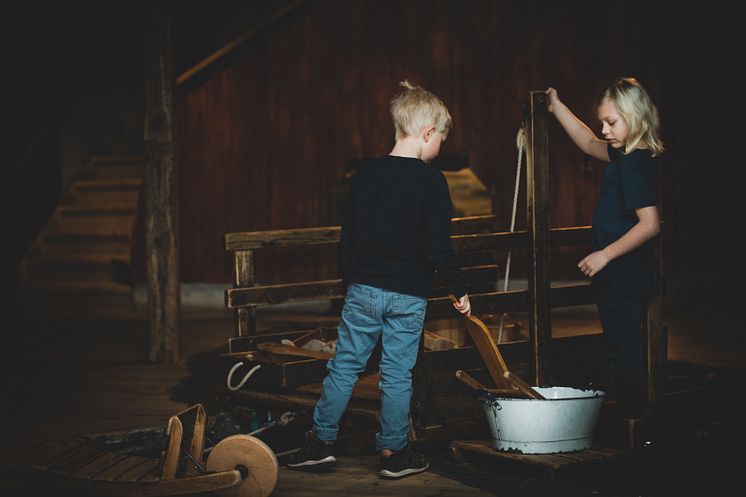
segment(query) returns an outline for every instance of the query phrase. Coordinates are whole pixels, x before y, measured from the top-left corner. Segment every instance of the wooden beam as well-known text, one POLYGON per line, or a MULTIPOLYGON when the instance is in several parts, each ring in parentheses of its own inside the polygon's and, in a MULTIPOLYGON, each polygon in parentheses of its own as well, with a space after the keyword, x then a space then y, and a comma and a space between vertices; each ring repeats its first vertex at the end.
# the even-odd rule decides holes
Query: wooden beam
MULTIPOLYGON (((244 307, 277 303, 300 302, 306 300, 341 300, 345 294, 340 280, 328 280, 323 282, 312 282, 293 285, 275 285, 250 289, 230 289, 226 291, 226 307, 232 309, 244 307), (326 292, 326 297, 319 297, 321 292, 326 292), (293 292, 290 299, 288 292, 293 292), (319 287, 320 283, 324 284, 323 288, 319 287)), ((469 294, 474 309, 478 309, 483 314, 496 314, 506 312, 520 312, 529 310, 529 292, 525 290, 469 294)), ((551 287, 550 294, 551 308, 556 308, 591 304, 596 302, 588 283, 551 287)), ((457 317, 458 315, 452 305, 449 296, 428 299, 426 320, 444 318, 457 317)))
POLYGON ((248 40, 252 38, 270 25, 288 14, 304 3, 304 0, 295 0, 289 2, 245 32, 241 34, 195 65, 178 76, 177 81, 178 86, 184 84, 188 81, 225 58, 231 53, 248 40))
POLYGON ((179 358, 179 318, 180 296, 178 234, 178 205, 174 132, 175 111, 174 92, 175 86, 173 62, 171 1, 144 3, 144 83, 145 105, 144 137, 145 147, 145 168, 143 186, 145 221, 146 259, 150 339, 149 358, 151 362, 176 362, 179 358))
MULTIPOLYGON (((339 242, 341 229, 339 225, 323 227, 304 228, 227 233, 224 237, 224 243, 226 251, 249 250, 272 247, 324 244, 339 242)), ((476 232, 489 233, 494 232, 494 215, 482 215, 454 218, 452 219, 451 230, 452 234, 457 235, 476 232)))
MULTIPOLYGON (((234 288, 251 289, 254 287, 255 283, 253 259, 253 252, 249 250, 235 251, 233 255, 234 261, 233 270, 234 288)), ((246 306, 234 309, 236 336, 244 336, 256 333, 256 310, 254 306, 246 306)))
POLYGON ((643 340, 647 374, 647 394, 649 402, 654 403, 661 399, 665 392, 668 377, 667 364, 667 352, 668 348, 667 327, 663 326, 662 308, 665 291, 664 267, 663 249, 665 225, 661 223, 661 231, 658 237, 652 241, 654 252, 659 263, 660 274, 653 293, 648 302, 644 313, 643 330, 643 340))
POLYGON ((551 386, 551 319, 549 301, 550 280, 549 219, 549 181, 548 118, 546 95, 543 91, 531 91, 530 95, 529 112, 525 124, 527 142, 527 219, 529 242, 528 272, 529 276, 529 338, 532 345, 532 364, 534 371, 534 384, 540 386, 551 386))
MULTIPOLYGON (((322 300, 344 297, 346 289, 342 279, 323 280, 308 282, 254 286, 252 271, 250 280, 245 276, 241 284, 225 291, 226 307, 231 308, 237 308, 251 306, 322 300)), ((483 265, 462 268, 466 285, 473 285, 493 281, 497 274, 497 265, 483 265)), ((238 255, 246 253, 250 251, 235 252, 237 258, 236 267, 247 264, 238 262, 238 255)), ((443 283, 441 278, 435 278, 434 289, 443 283)), ((240 336, 252 333, 239 333, 240 336)))

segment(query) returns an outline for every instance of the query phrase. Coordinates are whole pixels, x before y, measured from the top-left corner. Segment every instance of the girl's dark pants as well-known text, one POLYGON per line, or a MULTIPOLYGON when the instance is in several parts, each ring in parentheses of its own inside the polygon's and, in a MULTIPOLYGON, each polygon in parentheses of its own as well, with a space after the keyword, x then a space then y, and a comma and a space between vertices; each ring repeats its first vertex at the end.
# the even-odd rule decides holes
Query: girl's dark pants
POLYGON ((645 368, 643 366, 643 345, 642 322, 648 299, 652 295, 657 279, 656 263, 645 260, 623 270, 606 267, 611 270, 605 274, 606 269, 594 276, 592 284, 597 300, 597 305, 605 339, 607 359, 616 396, 618 409, 622 417, 633 418, 640 417, 646 408, 647 396, 645 368))

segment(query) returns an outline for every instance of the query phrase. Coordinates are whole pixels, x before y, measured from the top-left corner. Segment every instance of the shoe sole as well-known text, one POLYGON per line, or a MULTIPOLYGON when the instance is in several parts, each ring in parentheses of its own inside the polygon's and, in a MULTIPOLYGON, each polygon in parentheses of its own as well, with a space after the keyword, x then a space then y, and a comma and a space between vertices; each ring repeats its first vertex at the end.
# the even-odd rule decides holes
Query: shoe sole
POLYGON ((379 475, 386 478, 400 478, 405 476, 422 472, 429 468, 429 461, 424 467, 420 468, 407 468, 397 472, 393 472, 385 469, 380 471, 379 475))
POLYGON ((322 459, 316 460, 309 460, 298 463, 292 464, 287 462, 287 466, 292 468, 299 467, 315 466, 319 465, 332 463, 336 462, 336 458, 330 455, 322 459))

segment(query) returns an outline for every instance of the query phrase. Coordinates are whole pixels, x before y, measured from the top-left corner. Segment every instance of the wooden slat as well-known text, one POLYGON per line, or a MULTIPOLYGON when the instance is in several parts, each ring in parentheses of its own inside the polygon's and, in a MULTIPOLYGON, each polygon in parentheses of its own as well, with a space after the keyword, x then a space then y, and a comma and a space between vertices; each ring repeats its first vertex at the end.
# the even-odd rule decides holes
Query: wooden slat
MULTIPOLYGON (((233 268, 234 288, 250 288, 255 286, 254 266, 253 261, 254 261, 253 252, 249 250, 241 250, 233 252, 233 268)), ((235 325, 235 332, 236 336, 244 336, 256 333, 256 309, 252 306, 248 307, 239 308, 234 311, 235 325)))
MULTIPOLYGON (((275 285, 250 289, 230 289, 226 291, 226 307, 233 308, 262 304, 273 304, 306 300, 319 300, 323 294, 329 299, 341 299, 341 280, 329 280, 325 281, 285 285, 275 285), (292 299, 286 297, 293 294, 292 299)), ((469 295, 473 310, 482 314, 494 314, 500 312, 519 312, 528 310, 528 290, 516 290, 504 292, 493 292, 469 295)), ((550 291, 550 304, 552 308, 590 304, 596 302, 588 283, 553 287, 550 291)), ((448 297, 428 298, 426 320, 458 316, 448 297)))
POLYGON ((499 451, 493 448, 491 440, 457 440, 450 443, 451 448, 485 455, 497 458, 506 459, 526 464, 541 466, 553 470, 560 470, 588 463, 594 463, 622 456, 629 455, 628 451, 617 449, 606 449, 592 448, 587 450, 570 453, 554 454, 527 454, 499 451))
MULTIPOLYGON (((224 235, 224 243, 226 251, 249 250, 261 248, 302 245, 313 245, 339 242, 341 230, 341 226, 329 226, 325 227, 319 227, 261 231, 228 233, 224 235)), ((491 232, 494 222, 494 215, 452 218, 451 234, 458 234, 478 232, 491 232)))
MULTIPOLYGON (((667 328, 662 325, 664 288, 664 279, 659 276, 653 293, 648 302, 644 313, 643 328, 643 339, 647 373, 647 400, 653 403, 661 399, 665 390, 668 377, 667 366, 668 339, 667 328)), ((663 275, 664 264, 662 246, 662 235, 653 241, 654 252, 659 262, 659 272, 663 275)))
MULTIPOLYGON (((248 250, 284 246, 311 245, 334 243, 339 241, 340 226, 335 226, 316 228, 308 228, 292 230, 276 230, 236 233, 229 233, 225 235, 225 242, 226 250, 231 251, 248 250)), ((462 253, 497 250, 506 250, 525 249, 528 242, 528 233, 525 229, 512 232, 484 232, 467 234, 467 230, 454 222, 452 232, 451 241, 455 252, 462 253)), ((590 226, 581 226, 579 227, 556 228, 550 229, 550 238, 551 244, 557 246, 586 244, 590 242, 590 226)), ((481 221, 474 224, 481 225, 481 221)))
POLYGON ((257 345, 259 350, 273 354, 287 355, 325 360, 330 360, 333 356, 333 354, 329 352, 318 351, 305 349, 297 346, 271 342, 265 342, 257 345))
POLYGON ((304 228, 285 230, 270 230, 250 232, 227 233, 224 237, 226 251, 249 250, 261 248, 300 245, 313 245, 339 242, 341 230, 341 226, 329 226, 327 227, 304 228))
POLYGON ((128 471, 117 477, 115 481, 124 482, 136 482, 160 466, 160 462, 156 459, 149 459, 144 462, 134 467, 128 471))
POLYGON ((111 482, 138 466, 149 460, 139 456, 129 456, 113 465, 109 468, 94 476, 94 480, 99 481, 111 482))
MULTIPOLYGON (((318 395, 306 395, 281 392, 267 392, 256 390, 242 390, 232 393, 232 399, 246 403, 246 405, 254 407, 258 404, 266 406, 282 406, 287 409, 298 408, 313 410, 318 400, 318 395)), ((378 408, 358 405, 355 401, 351 401, 346 410, 345 413, 352 416, 371 421, 378 421, 379 413, 378 408)))
MULTIPOLYGON (((206 420, 206 413, 202 404, 196 404, 175 415, 179 419, 182 429, 182 433, 180 445, 181 450, 189 452, 195 461, 201 461, 203 452, 206 420)), ((193 475, 198 474, 199 469, 190 460, 182 467, 177 467, 177 476, 182 477, 186 475, 193 475)))
POLYGON ((176 477, 181 456, 181 448, 183 433, 184 432, 182 424, 178 416, 172 416, 169 420, 167 428, 168 438, 168 445, 163 458, 161 478, 164 480, 172 479, 176 477))
MULTIPOLYGON (((494 292, 470 295, 473 312, 480 314, 495 314, 503 312, 522 312, 528 310, 528 299, 529 295, 527 289, 503 292, 494 292)), ((596 302, 589 284, 576 284, 552 287, 550 291, 550 308, 555 308, 589 304, 596 302)), ((458 316, 448 297, 428 299, 426 315, 426 320, 458 316)))
POLYGON ((451 235, 457 235, 471 233, 486 233, 493 232, 495 223, 496 216, 492 214, 482 215, 472 216, 453 218, 451 226, 451 235))
POLYGON ((42 463, 32 467, 43 471, 48 469, 52 466, 61 462, 86 449, 86 440, 80 438, 73 441, 71 441, 54 453, 46 460, 42 463))
POLYGON ((83 450, 77 452, 73 455, 65 459, 58 463, 54 464, 49 467, 49 471, 51 471, 59 474, 68 475, 97 459, 103 455, 105 451, 98 450, 87 445, 83 450))
POLYGON ((78 478, 87 479, 93 478, 96 475, 114 466, 121 461, 127 458, 126 455, 114 452, 108 452, 103 454, 97 459, 75 471, 71 476, 78 478))
MULTIPOLYGON (((191 441, 188 449, 190 453, 196 461, 202 461, 205 437, 206 422, 207 418, 205 408, 201 405, 197 405, 191 441)), ((197 471, 196 466, 193 470, 197 471)))
MULTIPOLYGON (((225 295, 227 308, 235 308, 264 305, 343 298, 346 290, 344 283, 341 279, 259 286, 245 286, 226 290, 225 295)), ((463 268, 463 272, 466 284, 473 284, 488 281, 493 282, 497 274, 497 265, 483 265, 463 268)))
POLYGON ((552 384, 550 293, 549 198, 549 166, 547 97, 544 91, 530 91, 529 113, 524 125, 527 137, 527 193, 526 197, 529 240, 528 269, 529 299, 529 339, 532 345, 532 361, 534 372, 534 385, 547 386, 552 384))

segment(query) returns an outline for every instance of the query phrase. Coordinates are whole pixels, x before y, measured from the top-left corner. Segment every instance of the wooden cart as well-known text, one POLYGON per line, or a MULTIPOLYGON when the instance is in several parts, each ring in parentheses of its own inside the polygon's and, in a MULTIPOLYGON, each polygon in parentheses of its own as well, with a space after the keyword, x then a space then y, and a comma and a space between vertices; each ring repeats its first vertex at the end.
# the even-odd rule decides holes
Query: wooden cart
POLYGON ((185 495, 207 492, 214 492, 235 497, 268 497, 277 483, 279 468, 274 452, 262 441, 248 435, 233 435, 220 440, 215 446, 205 448, 205 434, 206 414, 202 404, 197 404, 171 417, 166 428, 141 429, 127 432, 84 437, 71 442, 54 454, 44 463, 32 466, 48 483, 77 492, 99 496, 150 497, 185 495))

